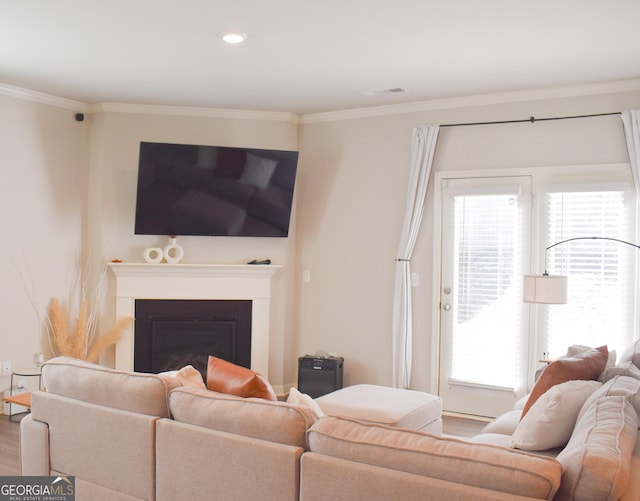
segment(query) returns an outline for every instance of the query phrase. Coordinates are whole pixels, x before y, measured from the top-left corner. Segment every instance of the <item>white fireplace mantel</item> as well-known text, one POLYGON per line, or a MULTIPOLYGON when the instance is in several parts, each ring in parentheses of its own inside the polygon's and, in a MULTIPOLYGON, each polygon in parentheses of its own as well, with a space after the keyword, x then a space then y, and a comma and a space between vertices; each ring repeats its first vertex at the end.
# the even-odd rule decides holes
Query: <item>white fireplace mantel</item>
MULTIPOLYGON (((191 264, 110 263, 109 266, 115 278, 115 318, 128 317, 135 317, 135 299, 252 300, 252 329, 251 368, 268 378, 269 347, 270 286, 272 277, 281 267, 277 265, 248 265, 191 264)), ((134 342, 133 326, 125 331, 116 346, 115 357, 115 368, 122 370, 133 370, 134 342)))

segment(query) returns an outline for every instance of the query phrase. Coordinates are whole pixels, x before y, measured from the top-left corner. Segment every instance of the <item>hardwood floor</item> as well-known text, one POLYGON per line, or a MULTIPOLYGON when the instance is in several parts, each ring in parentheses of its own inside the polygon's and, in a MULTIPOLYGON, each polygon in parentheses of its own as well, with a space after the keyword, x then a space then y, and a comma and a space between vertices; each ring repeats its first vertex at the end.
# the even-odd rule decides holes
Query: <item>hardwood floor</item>
MULTIPOLYGON (((8 415, 0 415, 0 476, 20 475, 19 444, 19 435, 20 419, 27 414, 13 415, 14 421, 10 421, 8 415)), ((479 433, 486 422, 455 416, 451 416, 443 415, 443 433, 461 437, 472 437, 479 433)))
POLYGON ((19 445, 19 434, 20 420, 27 414, 14 415, 13 418, 16 421, 10 421, 8 415, 0 414, 0 476, 11 476, 20 474, 19 445))
POLYGON ((478 435, 487 423, 486 420, 466 418, 467 417, 447 415, 443 414, 443 434, 448 435, 452 435, 458 437, 470 438, 478 435))

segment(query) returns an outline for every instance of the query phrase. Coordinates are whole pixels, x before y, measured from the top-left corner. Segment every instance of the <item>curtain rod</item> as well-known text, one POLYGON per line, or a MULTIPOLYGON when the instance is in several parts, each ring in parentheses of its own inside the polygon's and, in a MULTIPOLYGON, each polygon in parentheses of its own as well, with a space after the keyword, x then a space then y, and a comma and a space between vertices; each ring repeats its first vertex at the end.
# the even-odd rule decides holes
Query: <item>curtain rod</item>
POLYGON ((441 128, 448 127, 470 126, 481 125, 506 124, 519 123, 534 123, 538 121, 550 121, 571 119, 584 118, 598 117, 602 116, 621 115, 621 112, 609 112, 611 113, 606 113, 583 115, 558 117, 538 118, 532 116, 528 119, 510 120, 500 121, 480 122, 466 123, 444 124, 440 125, 441 128))

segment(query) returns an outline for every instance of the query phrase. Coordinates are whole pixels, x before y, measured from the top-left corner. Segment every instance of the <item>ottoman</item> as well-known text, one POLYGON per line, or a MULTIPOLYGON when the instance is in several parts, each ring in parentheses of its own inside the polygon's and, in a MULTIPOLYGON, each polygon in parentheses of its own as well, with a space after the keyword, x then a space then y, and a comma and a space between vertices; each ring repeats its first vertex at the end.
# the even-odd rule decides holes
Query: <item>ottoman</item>
POLYGON ((397 427, 423 431, 440 435, 442 431, 442 403, 439 397, 424 392, 373 385, 361 384, 346 387, 314 399, 326 415, 345 417, 397 427))

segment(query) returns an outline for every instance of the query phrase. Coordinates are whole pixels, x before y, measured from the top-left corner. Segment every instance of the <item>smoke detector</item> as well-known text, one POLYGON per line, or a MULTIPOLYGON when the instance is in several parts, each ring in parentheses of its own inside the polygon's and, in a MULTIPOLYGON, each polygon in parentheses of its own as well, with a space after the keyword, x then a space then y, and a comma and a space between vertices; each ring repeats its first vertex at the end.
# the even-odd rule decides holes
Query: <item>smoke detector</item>
POLYGON ((372 96, 384 94, 394 94, 403 93, 407 91, 407 89, 402 87, 395 87, 391 88, 378 90, 374 90, 364 91, 362 94, 365 96, 372 96))

